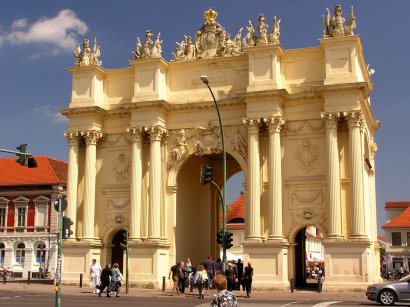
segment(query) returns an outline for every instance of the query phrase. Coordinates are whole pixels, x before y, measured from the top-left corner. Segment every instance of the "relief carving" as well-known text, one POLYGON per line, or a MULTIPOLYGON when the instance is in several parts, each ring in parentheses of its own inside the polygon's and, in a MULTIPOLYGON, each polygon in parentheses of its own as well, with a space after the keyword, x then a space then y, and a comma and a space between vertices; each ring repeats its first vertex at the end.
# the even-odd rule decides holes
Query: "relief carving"
POLYGON ((291 221, 289 226, 288 237, 295 230, 299 228, 300 226, 304 227, 311 226, 315 226, 321 228, 325 234, 327 231, 326 225, 327 221, 326 215, 322 212, 309 208, 305 208, 307 209, 303 209, 291 212, 291 221))
POLYGON ((294 126, 294 122, 289 122, 285 124, 285 131, 288 133, 297 134, 303 131, 303 130, 306 126, 312 132, 319 132, 324 130, 325 126, 323 122, 322 122, 318 125, 314 125, 309 121, 305 120, 307 121, 304 121, 296 128, 291 127, 294 126))
POLYGON ((115 179, 120 183, 123 183, 128 181, 130 174, 129 170, 130 170, 131 161, 130 160, 125 153, 121 153, 113 163, 113 166, 112 171, 113 169, 115 179))
POLYGON ((314 202, 316 200, 320 199, 320 203, 324 202, 323 201, 323 195, 322 191, 295 191, 291 193, 291 199, 293 203, 295 200, 300 203, 306 204, 314 202))
POLYGON ((319 157, 318 146, 312 145, 310 140, 309 139, 305 139, 304 141, 303 139, 303 144, 297 148, 294 154, 297 164, 298 167, 303 170, 307 173, 314 169, 315 165, 317 162, 319 157))
MULTIPOLYGON (((114 209, 118 209, 126 207, 129 204, 130 200, 126 198, 111 198, 108 200, 108 204, 111 205, 114 209)), ((111 208, 108 209, 111 210, 111 208)))

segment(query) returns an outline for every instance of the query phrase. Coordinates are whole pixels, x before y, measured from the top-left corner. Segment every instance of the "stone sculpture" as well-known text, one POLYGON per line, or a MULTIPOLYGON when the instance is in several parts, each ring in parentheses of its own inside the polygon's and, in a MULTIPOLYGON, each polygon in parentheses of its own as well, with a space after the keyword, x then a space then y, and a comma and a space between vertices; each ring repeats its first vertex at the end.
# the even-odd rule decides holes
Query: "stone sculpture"
POLYGON ((102 62, 99 58, 101 54, 96 38, 95 37, 94 42, 93 48, 91 51, 89 44, 89 39, 84 39, 83 42, 83 50, 81 50, 79 43, 74 51, 75 61, 75 65, 78 66, 88 66, 92 65, 99 66, 103 63, 102 62))
POLYGON ((157 37, 154 43, 152 39, 153 35, 153 34, 151 30, 146 30, 146 37, 145 41, 143 45, 142 44, 139 37, 137 37, 136 48, 132 53, 134 54, 134 58, 137 59, 157 58, 161 57, 162 49, 162 42, 163 42, 160 38, 160 33, 158 33, 157 37))
POLYGON ((346 20, 342 15, 342 9, 340 5, 336 5, 333 18, 330 16, 330 12, 327 7, 327 12, 326 17, 322 16, 324 27, 323 37, 338 37, 354 35, 354 29, 356 28, 356 24, 353 9, 351 6, 349 19, 346 26, 344 24, 346 20))

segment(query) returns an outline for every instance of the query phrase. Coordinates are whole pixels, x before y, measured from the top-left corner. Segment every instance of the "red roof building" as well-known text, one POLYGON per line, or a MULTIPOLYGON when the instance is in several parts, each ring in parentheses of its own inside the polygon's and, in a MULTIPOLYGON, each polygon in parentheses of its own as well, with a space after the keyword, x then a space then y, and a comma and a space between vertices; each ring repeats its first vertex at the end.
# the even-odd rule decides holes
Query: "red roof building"
POLYGON ((68 163, 46 156, 35 157, 37 168, 29 168, 16 162, 16 158, 0 158, 0 266, 13 267, 13 271, 18 275, 26 277, 29 270, 36 276, 41 266, 52 270, 56 268, 57 213, 52 205, 58 198, 66 194, 68 163))
POLYGON ((410 202, 400 201, 390 201, 385 203, 385 207, 387 219, 387 223, 382 226, 385 231, 386 254, 390 260, 387 264, 387 270, 396 270, 402 267, 408 271, 410 267, 410 202))

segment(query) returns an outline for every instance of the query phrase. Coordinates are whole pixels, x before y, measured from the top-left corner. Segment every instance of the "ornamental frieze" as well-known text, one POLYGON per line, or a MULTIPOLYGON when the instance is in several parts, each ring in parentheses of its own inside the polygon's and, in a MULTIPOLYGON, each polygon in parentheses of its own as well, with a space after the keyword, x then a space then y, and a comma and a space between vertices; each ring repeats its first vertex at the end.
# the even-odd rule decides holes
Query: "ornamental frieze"
POLYGON ((325 124, 322 122, 317 121, 317 123, 313 123, 312 121, 307 120, 301 122, 297 121, 293 121, 285 123, 284 128, 285 133, 288 134, 301 134, 301 133, 309 131, 311 133, 315 133, 324 132, 325 124))

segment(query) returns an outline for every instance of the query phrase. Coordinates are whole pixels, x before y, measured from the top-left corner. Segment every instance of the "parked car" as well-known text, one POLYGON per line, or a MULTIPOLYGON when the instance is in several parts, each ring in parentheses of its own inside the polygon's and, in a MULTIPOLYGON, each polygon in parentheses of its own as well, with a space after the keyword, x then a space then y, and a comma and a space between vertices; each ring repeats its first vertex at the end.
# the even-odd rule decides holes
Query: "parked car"
POLYGON ((382 305, 392 305, 396 302, 410 302, 410 275, 408 275, 396 281, 391 281, 384 283, 375 284, 367 287, 366 295, 369 300, 378 302, 382 305))

